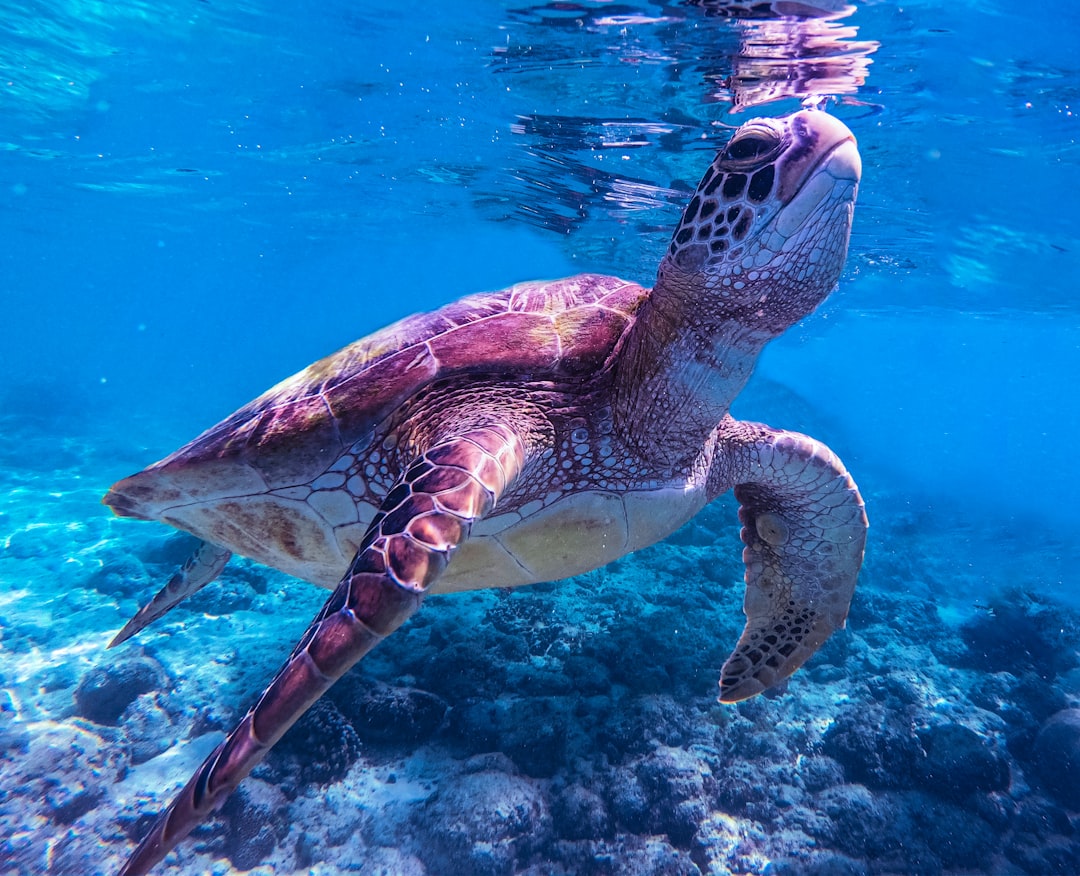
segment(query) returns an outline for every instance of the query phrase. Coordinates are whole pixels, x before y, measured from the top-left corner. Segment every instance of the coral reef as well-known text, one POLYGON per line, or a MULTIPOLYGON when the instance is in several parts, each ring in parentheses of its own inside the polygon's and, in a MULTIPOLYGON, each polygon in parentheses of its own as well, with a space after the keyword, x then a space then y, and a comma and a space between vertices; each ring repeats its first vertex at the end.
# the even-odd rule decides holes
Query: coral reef
MULTIPOLYGON (((357 868, 399 876, 580 874, 858 876, 967 873, 1066 874, 1080 871, 1080 678, 1076 611, 1044 594, 1013 588, 959 611, 924 583, 949 574, 952 561, 923 520, 898 518, 879 527, 849 622, 784 689, 731 707, 716 703, 716 676, 741 628, 741 572, 734 504, 722 498, 669 541, 573 580, 508 592, 483 591, 435 599, 297 722, 229 802, 160 867, 160 873, 344 874, 357 868)), ((189 539, 120 530, 96 509, 96 490, 66 494, 47 515, 31 500, 9 502, 0 573, 23 590, 4 605, 0 705, 0 876, 102 872, 117 868, 137 837, 278 665, 325 594, 244 560, 120 651, 103 651, 110 635, 190 550, 189 539), (70 550, 62 565, 52 559, 62 544, 70 550)), ((34 480, 26 468, 7 477, 34 480)))

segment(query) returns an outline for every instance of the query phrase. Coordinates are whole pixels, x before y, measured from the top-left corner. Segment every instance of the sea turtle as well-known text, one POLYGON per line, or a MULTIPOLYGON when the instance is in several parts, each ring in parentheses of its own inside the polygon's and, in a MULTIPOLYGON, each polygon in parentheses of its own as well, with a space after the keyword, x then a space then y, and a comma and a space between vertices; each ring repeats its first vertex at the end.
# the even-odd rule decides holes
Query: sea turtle
POLYGON ((113 641, 122 641, 217 575, 233 551, 334 591, 287 661, 240 723, 204 762, 134 852, 122 874, 144 874, 230 793, 295 721, 348 669, 417 610, 426 594, 560 579, 590 570, 666 537, 719 495, 734 487, 743 526, 746 628, 721 672, 720 700, 736 702, 774 686, 794 672, 845 620, 863 555, 867 523, 861 498, 844 466, 826 446, 806 436, 734 419, 727 413, 765 344, 812 311, 835 287, 844 262, 861 166, 853 135, 824 111, 804 109, 779 119, 756 119, 743 124, 716 156, 680 219, 652 290, 609 276, 587 274, 466 297, 429 314, 411 316, 347 347, 286 380, 160 462, 115 484, 103 501, 119 515, 167 523, 202 540, 194 556, 113 641))

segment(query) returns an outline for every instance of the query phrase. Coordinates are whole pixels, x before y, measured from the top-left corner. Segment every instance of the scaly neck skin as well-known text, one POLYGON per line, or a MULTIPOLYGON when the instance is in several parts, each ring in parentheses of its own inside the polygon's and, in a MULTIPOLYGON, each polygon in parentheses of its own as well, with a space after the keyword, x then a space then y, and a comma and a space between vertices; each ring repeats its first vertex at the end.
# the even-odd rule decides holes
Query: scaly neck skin
POLYGON ((657 282, 620 351, 614 405, 617 426, 627 444, 658 477, 688 471, 747 379, 763 346, 816 308, 836 285, 844 262, 861 165, 852 135, 842 123, 820 112, 806 110, 778 119, 758 119, 745 123, 716 157, 682 215, 658 272, 657 282))
POLYGON ((699 284, 658 284, 641 310, 622 351, 614 411, 617 425, 629 444, 657 470, 673 472, 691 466, 708 438, 750 376, 760 350, 773 334, 755 329, 716 306, 715 298, 699 284))

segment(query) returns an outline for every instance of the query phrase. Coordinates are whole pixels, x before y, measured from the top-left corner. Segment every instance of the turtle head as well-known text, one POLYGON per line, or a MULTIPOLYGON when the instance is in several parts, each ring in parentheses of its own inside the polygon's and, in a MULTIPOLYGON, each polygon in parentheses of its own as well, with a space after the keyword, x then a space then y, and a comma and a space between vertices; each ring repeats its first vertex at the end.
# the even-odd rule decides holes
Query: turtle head
POLYGON ((734 321, 754 334, 773 338, 813 310, 835 288, 845 260, 861 164, 853 135, 843 123, 819 110, 802 110, 785 117, 754 119, 742 125, 714 160, 684 212, 659 269, 656 292, 678 296, 699 321, 705 312, 725 321, 734 321))

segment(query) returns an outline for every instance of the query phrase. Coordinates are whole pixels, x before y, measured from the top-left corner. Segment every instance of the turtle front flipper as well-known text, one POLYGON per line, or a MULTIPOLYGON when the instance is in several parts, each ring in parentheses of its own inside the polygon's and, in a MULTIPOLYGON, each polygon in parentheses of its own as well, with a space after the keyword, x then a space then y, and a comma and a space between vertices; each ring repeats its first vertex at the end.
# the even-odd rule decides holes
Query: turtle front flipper
POLYGON ((412 463, 384 499, 347 572, 273 681, 228 737, 209 756, 158 820, 122 869, 121 876, 145 874, 214 809, 219 806, 293 724, 345 672, 417 610, 426 591, 446 567, 455 548, 468 538, 472 524, 487 514, 523 467, 527 450, 515 430, 499 425, 476 428, 437 443, 412 463))
POLYGON ((198 547, 158 593, 131 618, 106 647, 112 648, 122 643, 165 614, 174 607, 212 581, 219 575, 232 555, 230 551, 206 541, 200 541, 198 547))
POLYGON ((721 426, 711 489, 734 484, 743 530, 746 590, 744 604, 747 623, 738 644, 722 668, 720 685, 722 702, 739 702, 778 684, 801 666, 846 620, 864 552, 867 524, 862 498, 842 463, 826 446, 807 436, 725 418, 721 426))

